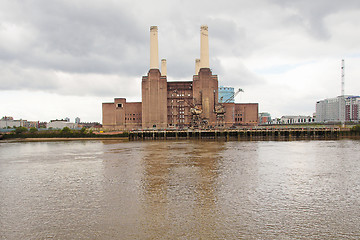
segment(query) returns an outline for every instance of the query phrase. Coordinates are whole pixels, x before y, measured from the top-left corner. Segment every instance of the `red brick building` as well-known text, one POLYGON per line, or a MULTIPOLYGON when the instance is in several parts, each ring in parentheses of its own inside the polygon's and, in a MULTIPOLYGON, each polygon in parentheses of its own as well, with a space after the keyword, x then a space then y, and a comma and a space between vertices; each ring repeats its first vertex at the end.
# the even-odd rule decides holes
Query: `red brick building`
POLYGON ((209 67, 208 29, 206 25, 201 27, 201 43, 200 60, 196 59, 196 69, 192 81, 177 81, 168 82, 167 77, 166 60, 162 59, 161 73, 159 69, 158 48, 158 36, 157 27, 154 26, 150 28, 150 69, 147 76, 142 76, 142 102, 126 102, 126 98, 115 98, 113 103, 102 103, 103 128, 114 130, 135 129, 142 129, 155 128, 159 129, 172 128, 195 127, 213 128, 214 127, 230 127, 234 125, 258 125, 258 103, 218 103, 218 79, 217 75, 213 75, 209 67))

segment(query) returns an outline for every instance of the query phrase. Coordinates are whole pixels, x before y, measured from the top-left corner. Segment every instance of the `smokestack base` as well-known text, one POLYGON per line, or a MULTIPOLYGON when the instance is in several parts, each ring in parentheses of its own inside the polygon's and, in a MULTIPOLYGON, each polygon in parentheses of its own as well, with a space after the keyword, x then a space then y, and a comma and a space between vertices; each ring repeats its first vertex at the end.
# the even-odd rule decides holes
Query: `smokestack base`
POLYGON ((199 74, 200 66, 200 59, 195 59, 195 75, 198 75, 199 74))

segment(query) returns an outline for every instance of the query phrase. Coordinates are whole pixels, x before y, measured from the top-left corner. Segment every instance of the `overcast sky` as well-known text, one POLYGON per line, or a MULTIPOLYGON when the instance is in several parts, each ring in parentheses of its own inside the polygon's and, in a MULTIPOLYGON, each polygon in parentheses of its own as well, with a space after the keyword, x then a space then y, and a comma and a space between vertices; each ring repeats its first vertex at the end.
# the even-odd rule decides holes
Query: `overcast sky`
POLYGON ((200 57, 200 26, 206 24, 209 28, 210 66, 214 74, 218 75, 220 85, 244 89, 236 98, 236 102, 259 102, 259 112, 268 112, 274 117, 285 115, 313 115, 316 101, 341 95, 341 59, 345 60, 345 94, 360 95, 360 0, 224 0, 220 1, 190 0, 137 1, 131 0, 0 0, 0 116, 12 116, 17 119, 48 121, 68 117, 73 121, 75 117, 80 117, 82 121, 102 121, 102 102, 112 102, 115 97, 126 97, 128 101, 141 101, 141 78, 149 71, 149 30, 152 25, 158 26, 159 44, 159 57, 167 59, 168 81, 179 80, 192 80, 195 67, 195 59, 200 57))

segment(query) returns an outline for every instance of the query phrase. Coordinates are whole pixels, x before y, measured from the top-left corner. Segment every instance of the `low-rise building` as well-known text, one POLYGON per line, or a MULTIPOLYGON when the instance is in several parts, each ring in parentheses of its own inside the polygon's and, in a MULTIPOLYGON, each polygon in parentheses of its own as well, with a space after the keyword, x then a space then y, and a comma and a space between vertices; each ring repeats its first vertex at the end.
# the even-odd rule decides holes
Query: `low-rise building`
POLYGON ((18 120, 14 120, 13 117, 5 116, 4 117, 0 119, 0 128, 8 128, 23 127, 26 120, 21 120, 23 119, 18 120))
POLYGON ((262 125, 267 124, 271 124, 272 122, 271 116, 270 113, 264 112, 260 113, 259 114, 259 124, 262 125))
POLYGON ((58 129, 64 129, 62 128, 67 127, 71 129, 75 129, 78 128, 78 124, 76 123, 72 123, 68 121, 68 119, 63 120, 63 119, 59 120, 52 120, 47 124, 47 128, 58 129))
POLYGON ((25 121, 23 126, 27 128, 39 128, 39 122, 37 121, 25 121))
POLYGON ((310 116, 303 116, 300 115, 296 116, 282 116, 280 119, 280 124, 304 124, 311 123, 315 122, 315 118, 310 116))

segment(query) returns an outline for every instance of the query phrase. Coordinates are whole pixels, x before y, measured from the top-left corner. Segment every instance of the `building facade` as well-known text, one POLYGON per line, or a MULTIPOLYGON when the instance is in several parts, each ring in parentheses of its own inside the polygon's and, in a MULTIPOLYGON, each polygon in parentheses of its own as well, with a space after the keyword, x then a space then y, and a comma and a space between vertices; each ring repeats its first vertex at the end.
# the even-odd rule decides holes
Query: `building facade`
POLYGON ((78 128, 78 124, 76 123, 71 123, 67 117, 65 120, 52 120, 48 123, 47 124, 47 128, 56 129, 64 129, 62 128, 67 127, 71 129, 75 129, 78 128))
POLYGON ((14 120, 13 117, 5 116, 0 119, 0 128, 11 128, 20 127, 24 127, 26 120, 21 120, 23 119, 18 120, 14 120))
POLYGON ((305 116, 299 115, 297 116, 282 116, 280 119, 280 124, 303 124, 314 123, 316 119, 310 116, 305 116))
POLYGON ((113 103, 102 103, 102 108, 103 128, 113 130, 136 129, 158 129, 192 127, 203 127, 207 128, 218 127, 229 127, 235 125, 257 125, 258 121, 258 103, 236 103, 232 102, 222 103, 219 98, 218 76, 213 74, 209 66, 208 26, 201 26, 200 32, 201 34, 200 41, 200 59, 195 59, 195 73, 192 80, 186 81, 168 81, 167 77, 166 60, 161 59, 161 72, 159 68, 158 45, 158 30, 156 26, 150 27, 150 69, 147 75, 142 77, 142 102, 127 102, 125 98, 115 98, 113 103))
POLYGON ((345 96, 339 96, 335 98, 330 98, 318 101, 316 104, 316 121, 319 122, 329 123, 333 122, 352 121, 358 122, 360 114, 359 111, 360 107, 360 96, 353 96, 347 95, 345 96))
POLYGON ((360 96, 350 96, 345 99, 345 121, 350 121, 359 122, 360 118, 360 96))
POLYGON ((266 112, 262 112, 260 113, 259 114, 259 124, 262 125, 271 124, 272 122, 272 121, 270 113, 266 112))

